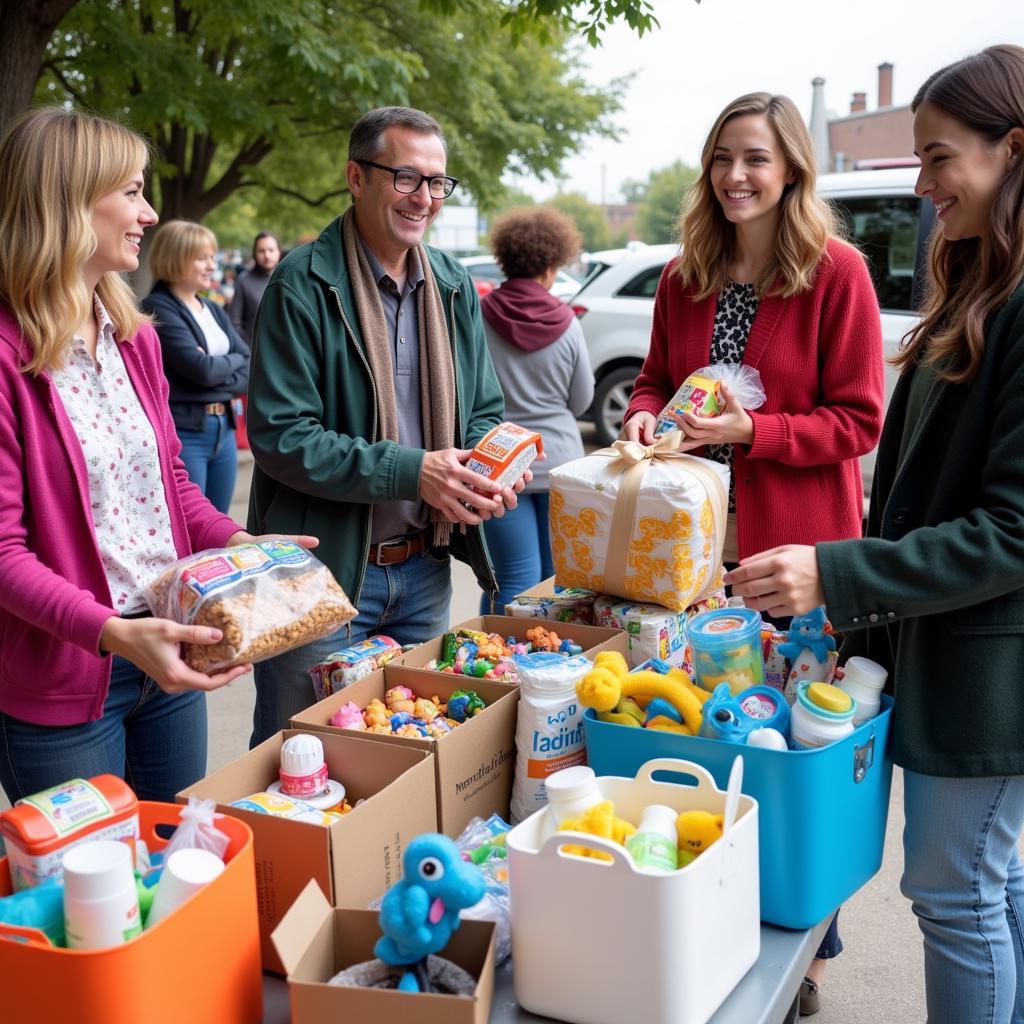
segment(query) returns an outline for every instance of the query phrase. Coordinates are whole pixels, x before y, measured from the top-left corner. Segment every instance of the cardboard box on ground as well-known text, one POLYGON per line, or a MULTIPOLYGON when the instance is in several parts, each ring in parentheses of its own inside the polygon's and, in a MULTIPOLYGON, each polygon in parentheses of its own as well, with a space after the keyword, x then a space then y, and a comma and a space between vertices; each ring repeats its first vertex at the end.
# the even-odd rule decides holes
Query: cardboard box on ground
POLYGON ((324 1021, 401 1021, 405 1024, 485 1024, 489 1018, 494 988, 494 926, 492 922, 464 920, 441 955, 457 964, 478 980, 473 998, 435 994, 425 997, 421 994, 389 990, 333 986, 326 984, 340 970, 374 958, 373 947, 381 933, 375 911, 331 908, 315 883, 310 881, 273 933, 273 943, 288 976, 292 1024, 319 1024, 324 1021))
POLYGON ((295 732, 287 730, 273 736, 247 754, 178 794, 179 801, 186 802, 189 795, 216 800, 219 811, 245 821, 253 831, 262 958, 264 969, 282 973, 283 967, 269 939, 272 931, 311 878, 335 906, 364 907, 400 878, 402 852, 412 837, 437 828, 435 767, 429 750, 414 746, 370 742, 358 733, 320 734, 330 777, 345 785, 348 802, 365 801, 328 828, 230 807, 230 803, 266 789, 279 775, 281 745, 295 732))

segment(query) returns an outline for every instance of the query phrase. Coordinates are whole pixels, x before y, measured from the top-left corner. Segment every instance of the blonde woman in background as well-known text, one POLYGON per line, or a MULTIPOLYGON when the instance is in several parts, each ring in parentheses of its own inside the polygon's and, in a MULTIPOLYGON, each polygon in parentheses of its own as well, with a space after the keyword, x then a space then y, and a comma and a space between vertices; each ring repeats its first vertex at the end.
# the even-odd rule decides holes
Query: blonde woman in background
MULTIPOLYGON (((687 198, 681 224, 682 252, 667 268, 658 287, 650 351, 633 392, 623 428, 627 438, 651 444, 658 415, 687 376, 710 364, 743 364, 759 371, 767 398, 757 411, 748 410, 724 387, 725 411, 712 419, 683 414, 678 423, 686 438, 680 448, 725 463, 731 470, 725 564, 777 545, 859 537, 863 499, 858 457, 872 450, 879 437, 883 407, 883 358, 879 308, 865 261, 859 252, 836 236, 832 212, 815 194, 816 171, 811 140, 797 108, 787 97, 755 92, 732 101, 719 115, 703 147, 700 175, 687 198)), ((834 919, 801 990, 801 1013, 815 1013, 825 962, 843 949, 834 919)))
POLYGON ((216 238, 205 226, 185 220, 171 220, 156 232, 149 255, 149 268, 157 283, 141 305, 153 318, 161 344, 164 367, 170 386, 170 408, 182 447, 181 456, 190 477, 220 512, 228 512, 233 495, 237 473, 236 428, 240 399, 248 384, 250 351, 222 307, 202 295, 214 282, 216 238))
POLYGON ((149 151, 140 137, 113 122, 52 107, 24 115, 0 142, 0 648, 0 783, 11 802, 69 779, 111 772, 126 779, 142 799, 167 801, 206 771, 206 691, 224 685, 249 669, 242 665, 211 676, 190 669, 180 657, 180 643, 215 644, 221 631, 148 617, 142 595, 144 585, 172 562, 197 550, 247 541, 250 535, 209 503, 185 473, 169 408, 158 338, 120 274, 137 269, 143 232, 158 221, 142 190, 149 151))

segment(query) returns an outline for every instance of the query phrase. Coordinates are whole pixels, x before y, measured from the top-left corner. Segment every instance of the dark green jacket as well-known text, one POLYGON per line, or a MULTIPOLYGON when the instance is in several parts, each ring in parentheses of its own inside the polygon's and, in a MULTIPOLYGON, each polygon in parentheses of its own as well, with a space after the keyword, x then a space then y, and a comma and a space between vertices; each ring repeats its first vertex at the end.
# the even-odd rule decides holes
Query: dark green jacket
MULTIPOLYGON (((296 248, 279 264, 264 294, 254 328, 248 411, 248 434, 256 464, 247 519, 251 532, 306 533, 321 538, 316 554, 330 569, 357 606, 369 550, 372 506, 380 502, 418 499, 423 451, 378 438, 377 409, 373 383, 350 284, 338 218, 313 242, 296 248)), ((461 264, 429 246, 428 255, 444 306, 454 357, 457 395, 456 447, 472 447, 488 430, 502 421, 505 402, 487 350, 476 290, 461 264)), ((485 593, 497 590, 480 527, 469 527, 464 535, 453 527, 451 552, 471 565, 485 593)))
POLYGON ((888 667, 895 698, 893 760, 909 769, 929 775, 971 777, 1024 774, 1024 284, 987 325, 984 354, 977 374, 970 384, 956 385, 937 380, 927 399, 902 461, 898 461, 910 381, 904 373, 894 392, 879 447, 866 540, 819 544, 816 548, 831 622, 839 631, 852 631, 843 654, 863 654, 888 667))

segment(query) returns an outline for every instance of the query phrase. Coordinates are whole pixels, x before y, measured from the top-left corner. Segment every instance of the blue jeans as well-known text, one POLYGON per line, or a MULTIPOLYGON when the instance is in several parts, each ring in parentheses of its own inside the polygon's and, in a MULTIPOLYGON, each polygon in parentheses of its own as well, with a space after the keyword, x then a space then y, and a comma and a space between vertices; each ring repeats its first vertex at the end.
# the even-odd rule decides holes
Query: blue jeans
POLYGON ((940 778, 904 771, 906 825, 904 833, 905 869, 901 884, 902 893, 910 899, 924 939, 926 996, 929 1024, 1022 1024, 1024 1020, 1024 872, 1016 846, 1024 821, 1024 776, 977 778, 940 778))
POLYGON ((486 593, 481 597, 481 614, 504 614, 505 605, 513 600, 516 595, 554 574, 548 523, 549 503, 549 492, 542 492, 518 494, 518 506, 498 518, 492 518, 483 524, 486 542, 492 558, 499 591, 494 600, 493 609, 486 593))
POLYGON ((199 691, 170 695, 127 660, 114 656, 110 688, 100 720, 73 726, 44 726, 25 722, 0 712, 0 783, 11 802, 74 778, 109 773, 123 778, 142 800, 174 802, 175 794, 204 776, 206 768, 207 724, 205 694, 199 691))
POLYGON ((233 497, 237 473, 237 444, 235 430, 230 424, 227 415, 207 414, 204 419, 204 427, 201 431, 179 430, 178 435, 182 445, 181 458, 187 470, 189 477, 220 512, 227 513, 233 497))
POLYGON ((327 637, 255 665, 256 699, 250 747, 254 747, 287 726, 290 718, 316 701, 309 669, 332 653, 381 632, 403 645, 422 643, 443 633, 448 627, 452 592, 450 558, 446 553, 439 555, 427 549, 399 564, 381 567, 368 564, 357 604, 360 613, 352 622, 327 637))

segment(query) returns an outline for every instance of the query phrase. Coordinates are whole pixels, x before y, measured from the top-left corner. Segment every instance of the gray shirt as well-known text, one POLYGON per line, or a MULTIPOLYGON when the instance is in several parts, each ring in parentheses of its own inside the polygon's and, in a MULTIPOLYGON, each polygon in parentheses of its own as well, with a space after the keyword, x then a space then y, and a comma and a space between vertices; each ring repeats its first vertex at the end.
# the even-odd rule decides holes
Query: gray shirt
POLYGON ((243 338, 248 344, 252 345, 252 332, 259 304, 272 274, 257 266, 251 270, 238 276, 229 309, 229 314, 232 322, 243 338))
MULTIPOLYGON (((420 389, 420 355, 417 299, 417 292, 424 284, 425 278, 417 252, 411 249, 408 254, 407 277, 403 290, 399 292, 396 282, 383 268, 368 246, 360 239, 380 294, 391 350, 399 429, 399 440, 403 447, 423 448, 422 405, 420 389)), ((422 500, 400 500, 375 504, 372 515, 371 544, 385 541, 427 527, 429 520, 429 509, 422 500)))
POLYGON ((531 352, 526 352, 508 342, 485 320, 485 333, 492 361, 504 394, 506 420, 541 433, 547 459, 532 464, 534 478, 525 491, 548 491, 549 485, 548 472, 552 469, 585 454, 576 419, 590 406, 594 392, 594 379, 582 328, 575 317, 563 335, 545 347, 531 352))

